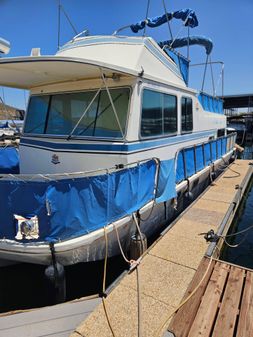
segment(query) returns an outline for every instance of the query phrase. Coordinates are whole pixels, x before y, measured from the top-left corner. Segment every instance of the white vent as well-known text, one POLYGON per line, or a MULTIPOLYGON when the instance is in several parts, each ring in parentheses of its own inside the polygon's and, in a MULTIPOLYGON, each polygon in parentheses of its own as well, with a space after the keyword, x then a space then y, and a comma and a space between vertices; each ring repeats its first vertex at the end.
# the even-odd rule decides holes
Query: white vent
POLYGON ((31 52, 31 56, 36 57, 37 56, 41 56, 40 49, 41 48, 32 48, 31 52))

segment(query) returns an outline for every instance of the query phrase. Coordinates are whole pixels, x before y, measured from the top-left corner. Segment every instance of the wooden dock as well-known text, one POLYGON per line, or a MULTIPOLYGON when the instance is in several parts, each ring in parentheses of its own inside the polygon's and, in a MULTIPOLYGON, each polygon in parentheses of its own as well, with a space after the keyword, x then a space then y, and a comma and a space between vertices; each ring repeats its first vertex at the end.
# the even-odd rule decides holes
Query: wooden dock
MULTIPOLYGON (((189 331, 193 331, 191 337, 205 336, 200 329, 200 323, 203 324, 201 329, 207 330, 207 325, 211 325, 212 336, 229 337, 229 334, 223 335, 221 330, 217 335, 218 330, 225 319, 229 330, 237 329, 238 333, 237 337, 246 337, 241 326, 247 324, 244 328, 249 331, 253 336, 249 317, 253 318, 252 303, 252 274, 228 265, 220 262, 213 262, 208 271, 208 279, 205 284, 200 284, 199 289, 207 294, 205 302, 201 301, 196 301, 194 314, 190 318, 186 315, 193 310, 188 301, 183 309, 185 313, 185 319, 180 319, 180 314, 175 315, 183 299, 194 287, 200 279, 209 258, 203 259, 207 251, 208 245, 200 234, 213 229, 216 233, 222 228, 221 234, 226 232, 249 180, 252 174, 253 167, 246 160, 236 160, 207 190, 200 198, 196 201, 174 222, 172 227, 157 240, 143 257, 138 268, 138 274, 135 270, 124 277, 114 288, 105 300, 105 307, 101 303, 75 330, 71 336, 76 337, 84 336, 89 337, 134 337, 140 335, 144 337, 154 337, 163 336, 169 327, 175 329, 182 329, 176 333, 176 337, 187 336, 189 331), (232 324, 229 315, 230 311, 234 318, 232 324), (210 318, 206 314, 206 310, 210 310, 210 318), (215 313, 219 310, 219 318, 215 313), (212 301, 215 306, 211 306, 212 301), (237 291, 240 287, 241 291, 237 291)), ((197 291, 196 296, 200 300, 202 295, 197 291)), ((196 300, 194 296, 191 300, 196 300)))
POLYGON ((176 337, 253 337, 253 271, 248 270, 220 261, 212 261, 209 267, 209 258, 204 258, 201 263, 193 279, 186 292, 185 297, 189 296, 198 285, 208 267, 209 269, 207 274, 197 291, 181 309, 177 313, 173 318, 169 326, 168 330, 174 333, 176 337))

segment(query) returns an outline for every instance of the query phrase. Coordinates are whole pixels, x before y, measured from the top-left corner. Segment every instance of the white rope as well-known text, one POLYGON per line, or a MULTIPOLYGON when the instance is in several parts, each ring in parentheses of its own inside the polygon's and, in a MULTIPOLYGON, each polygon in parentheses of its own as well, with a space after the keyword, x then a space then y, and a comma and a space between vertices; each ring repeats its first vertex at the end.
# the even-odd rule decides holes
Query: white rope
POLYGON ((87 113, 93 103, 100 92, 101 92, 102 86, 101 86, 95 94, 90 102, 76 124, 72 130, 69 134, 67 138, 69 140, 80 123, 83 118, 87 113))
POLYGON ((127 259, 127 258, 123 250, 120 240, 118 230, 116 225, 114 223, 114 228, 115 230, 118 243, 120 250, 122 256, 126 263, 127 262, 130 266, 131 262, 131 261, 127 259))
POLYGON ((211 55, 209 56, 210 60, 210 64, 211 76, 213 91, 213 96, 215 96, 215 89, 214 78, 213 71, 213 67, 211 59, 211 55))
POLYGON ((168 27, 171 38, 171 40, 173 40, 173 36, 169 20, 167 10, 165 3, 165 2, 166 1, 162 0, 165 13, 167 22, 168 23, 168 27))
POLYGON ((143 37, 144 37, 146 33, 146 29, 148 16, 150 4, 150 0, 148 0, 146 12, 145 20, 145 24, 143 33, 143 37))
POLYGON ((116 109, 112 99, 111 94, 106 82, 105 77, 101 68, 101 76, 105 87, 111 104, 115 117, 119 127, 120 131, 122 135, 122 138, 124 138, 124 134, 120 123, 116 109))
POLYGON ((111 322, 109 317, 106 305, 106 301, 104 297, 106 286, 106 279, 107 269, 108 251, 108 240, 107 235, 106 228, 104 225, 104 229, 105 247, 105 254, 104 265, 103 282, 102 290, 103 292, 102 301, 105 314, 108 324, 109 327, 113 336, 114 337, 115 337, 115 334, 112 328, 111 322))

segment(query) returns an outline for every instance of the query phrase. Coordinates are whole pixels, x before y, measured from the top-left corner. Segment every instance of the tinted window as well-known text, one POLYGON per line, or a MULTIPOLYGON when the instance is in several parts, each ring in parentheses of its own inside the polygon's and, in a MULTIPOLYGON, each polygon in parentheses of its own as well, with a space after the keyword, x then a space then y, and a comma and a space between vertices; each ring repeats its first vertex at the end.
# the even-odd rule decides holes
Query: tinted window
MULTIPOLYGON (((77 93, 59 94, 48 96, 33 96, 30 101, 27 115, 27 120, 25 128, 25 133, 49 134, 54 135, 69 135, 75 127, 73 135, 80 136, 109 137, 123 138, 122 136, 119 125, 111 105, 107 92, 103 89, 97 96, 95 91, 90 91, 77 93), (96 97, 91 105, 90 104, 96 94, 96 97), (89 108, 86 112, 87 106, 89 108)), ((125 133, 126 122, 128 109, 130 89, 126 88, 110 89, 110 93, 114 104, 122 131, 125 133)))
POLYGON ((173 133, 177 131, 177 100, 175 96, 165 94, 163 95, 164 101, 164 133, 173 133))
POLYGON ((225 129, 218 129, 217 133, 217 137, 221 137, 225 135, 225 129))
POLYGON ((183 97, 181 101, 181 126, 182 132, 188 132, 192 131, 193 127, 193 114, 192 103, 192 99, 190 98, 183 97))
POLYGON ((166 134, 173 133, 177 132, 177 97, 158 92, 145 89, 143 92, 142 109, 141 132, 141 137, 148 137, 166 134))
POLYGON ((39 134, 44 133, 44 131, 49 102, 50 98, 49 96, 40 96, 38 97, 31 97, 29 103, 26 119, 24 131, 26 133, 30 133, 39 134))

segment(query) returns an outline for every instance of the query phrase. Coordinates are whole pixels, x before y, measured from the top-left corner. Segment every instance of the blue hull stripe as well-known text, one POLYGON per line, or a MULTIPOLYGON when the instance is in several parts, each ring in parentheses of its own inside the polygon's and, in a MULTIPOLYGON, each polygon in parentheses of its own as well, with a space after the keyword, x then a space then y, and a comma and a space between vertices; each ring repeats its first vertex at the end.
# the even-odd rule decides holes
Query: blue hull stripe
POLYGON ((150 150, 161 147, 169 145, 174 145, 178 143, 200 139, 206 137, 214 135, 211 129, 210 131, 200 132, 192 134, 183 135, 154 140, 147 140, 139 142, 120 144, 115 144, 110 143, 106 144, 100 144, 96 143, 92 144, 82 143, 76 143, 74 144, 66 141, 66 140, 62 143, 58 143, 50 141, 37 140, 28 138, 22 138, 20 144, 20 145, 29 146, 60 151, 80 151, 99 152, 103 152, 132 153, 146 150, 150 150))

